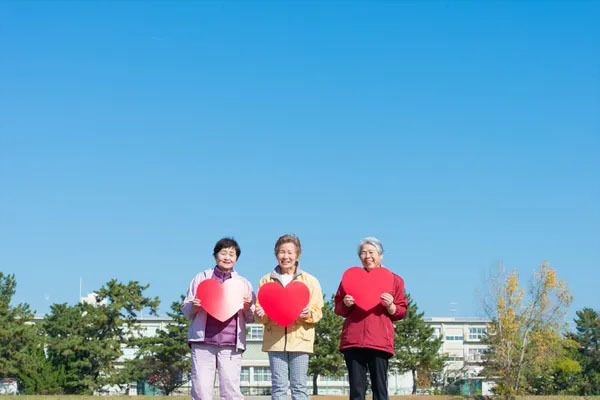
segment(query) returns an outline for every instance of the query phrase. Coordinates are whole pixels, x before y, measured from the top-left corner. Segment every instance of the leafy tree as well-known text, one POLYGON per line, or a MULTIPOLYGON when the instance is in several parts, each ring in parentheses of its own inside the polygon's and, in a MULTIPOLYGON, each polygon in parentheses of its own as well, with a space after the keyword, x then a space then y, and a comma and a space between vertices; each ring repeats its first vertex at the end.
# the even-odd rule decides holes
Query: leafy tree
MULTIPOLYGON (((583 383, 582 369, 580 365, 572 356, 576 353, 577 343, 569 339, 564 338, 555 332, 546 332, 545 334, 549 336, 542 342, 544 345, 556 350, 555 352, 541 351, 544 360, 533 363, 531 367, 525 370, 525 379, 528 383, 530 387, 530 392, 539 395, 573 394, 577 394, 580 390, 583 383)), ((541 343, 537 339, 535 343, 541 343)))
POLYGON ((97 291, 98 304, 81 303, 74 306, 63 304, 52 305, 50 313, 43 324, 47 335, 48 356, 55 367, 64 368, 65 374, 64 392, 70 394, 90 394, 96 391, 101 391, 103 386, 128 383, 130 377, 117 367, 117 361, 122 353, 121 348, 129 343, 139 329, 135 325, 137 312, 149 307, 151 314, 155 314, 159 302, 158 298, 151 299, 143 295, 148 286, 141 286, 137 281, 131 281, 127 285, 111 280, 97 291), (101 304, 106 298, 106 305, 101 304))
POLYGON ((434 338, 434 329, 423 320, 424 312, 419 312, 418 307, 409 294, 407 294, 408 306, 406 316, 401 320, 395 323, 395 355, 391 358, 390 363, 391 367, 400 373, 404 373, 410 371, 412 373, 413 383, 412 393, 416 394, 418 383, 417 372, 422 373, 421 384, 428 386, 434 379, 434 375, 440 373, 444 366, 444 362, 447 357, 438 353, 442 344, 442 338, 434 338))
POLYGON ((16 292, 16 282, 14 274, 5 275, 0 271, 0 377, 12 377, 17 378, 21 370, 31 362, 29 348, 36 345, 39 341, 36 327, 30 323, 33 317, 33 312, 31 312, 28 304, 19 304, 15 306, 10 305, 12 298, 16 292))
POLYGON ((314 353, 309 360, 308 375, 313 377, 313 395, 318 395, 318 375, 339 376, 343 374, 345 365, 343 355, 339 350, 340 338, 344 319, 334 313, 334 300, 332 296, 330 300, 324 303, 323 313, 323 317, 315 326, 315 334, 314 353))
POLYGON ((136 378, 146 380, 152 385, 159 388, 165 395, 169 395, 191 378, 191 361, 190 350, 187 344, 187 332, 190 322, 184 316, 180 308, 185 296, 181 296, 180 302, 172 302, 171 311, 168 315, 174 321, 168 325, 165 330, 158 330, 155 337, 141 337, 131 342, 138 348, 136 358, 128 362, 128 367, 136 378))
POLYGON ((578 361, 583 369, 583 374, 585 378, 579 394, 586 395, 600 395, 600 317, 598 313, 592 309, 587 307, 576 312, 577 317, 574 321, 576 324, 576 332, 568 334, 568 338, 577 343, 577 350, 574 358, 578 361))
POLYGON ((517 271, 506 273, 501 267, 498 277, 492 281, 493 300, 486 309, 490 318, 489 334, 484 341, 490 348, 484 355, 484 373, 496 380, 495 393, 509 397, 532 392, 532 382, 526 378, 535 376, 536 372, 550 369, 553 363, 561 352, 560 332, 563 327, 563 321, 572 299, 565 281, 558 281, 555 270, 545 261, 535 273, 527 291, 521 288, 517 271))

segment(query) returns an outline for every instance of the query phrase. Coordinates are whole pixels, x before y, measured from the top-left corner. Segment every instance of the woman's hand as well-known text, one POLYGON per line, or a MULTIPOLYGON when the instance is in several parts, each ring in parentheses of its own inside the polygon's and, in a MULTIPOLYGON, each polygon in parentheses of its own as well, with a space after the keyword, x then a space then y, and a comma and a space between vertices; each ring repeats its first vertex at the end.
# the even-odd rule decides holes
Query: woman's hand
POLYGON ((250 310, 252 303, 252 297, 248 296, 246 297, 244 297, 243 302, 244 302, 243 305, 244 310, 246 311, 250 310))
POLYGON ((193 313, 197 313, 200 310, 201 306, 201 300, 197 298, 195 298, 192 302, 192 311, 193 313))
POLYGON ((259 318, 263 318, 265 315, 265 313, 263 309, 260 305, 257 304, 255 307, 255 313, 259 318))
POLYGON ((388 293, 383 293, 381 296, 383 303, 387 310, 388 314, 390 314, 390 315, 394 314, 396 310, 396 306, 393 301, 394 301, 394 299, 392 295, 388 293))
POLYGON ((302 312, 299 317, 302 319, 306 319, 309 318, 311 312, 310 311, 308 307, 305 307, 302 311, 302 312))
POLYGON ((347 295, 344 296, 343 301, 344 305, 347 307, 351 307, 355 304, 353 296, 347 294, 347 295))

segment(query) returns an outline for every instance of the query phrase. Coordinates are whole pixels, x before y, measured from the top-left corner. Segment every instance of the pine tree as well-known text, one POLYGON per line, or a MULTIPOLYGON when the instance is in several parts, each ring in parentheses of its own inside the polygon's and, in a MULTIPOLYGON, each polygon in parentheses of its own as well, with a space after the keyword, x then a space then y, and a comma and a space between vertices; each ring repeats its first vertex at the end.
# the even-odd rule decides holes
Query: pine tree
POLYGON ((143 292, 149 285, 143 286, 133 280, 126 285, 112 280, 96 292, 99 303, 107 299, 107 305, 81 303, 74 306, 63 304, 55 304, 51 306, 51 311, 45 320, 44 326, 47 336, 48 356, 54 366, 64 368, 65 374, 64 392, 68 394, 92 394, 99 391, 106 385, 122 385, 129 383, 130 377, 117 367, 116 363, 121 354, 121 345, 127 345, 139 329, 136 325, 137 312, 149 307, 151 314, 155 314, 159 302, 158 298, 151 299, 144 296, 143 292))
POLYGON ((40 341, 40 346, 30 349, 30 361, 19 373, 19 378, 22 384, 24 394, 29 395, 34 394, 43 395, 62 394, 64 385, 65 375, 63 366, 55 367, 46 356, 44 350, 43 341, 40 341))
POLYGON ((343 356, 339 349, 340 339, 343 322, 343 318, 334 313, 334 300, 332 296, 332 299, 324 303, 322 319, 315 325, 315 334, 314 353, 309 360, 308 374, 313 380, 313 395, 318 395, 318 376, 332 376, 336 377, 342 375, 345 365, 343 356))
POLYGON ((9 377, 18 378, 20 371, 31 362, 29 349, 39 343, 38 328, 30 323, 33 317, 33 313, 30 309, 28 304, 19 304, 15 306, 11 306, 11 302, 12 298, 16 292, 16 280, 14 274, 5 275, 0 271, 0 377, 9 377))
POLYGON ((576 312, 577 318, 574 320, 576 324, 576 332, 568 335, 569 338, 577 343, 578 347, 576 357, 583 369, 583 374, 585 378, 580 395, 600 395, 600 316, 596 311, 587 307, 576 312))
POLYGON ((174 320, 163 330, 158 330, 155 337, 142 337, 131 342, 138 350, 135 359, 128 362, 127 368, 135 372, 136 378, 146 380, 152 385, 159 388, 167 396, 190 379, 191 371, 191 361, 190 350, 187 344, 187 332, 190 322, 184 316, 180 308, 185 296, 181 296, 180 302, 172 302, 171 311, 168 315, 174 320))
POLYGON ((434 338, 434 329, 423 320, 424 313, 418 311, 418 307, 409 294, 407 294, 408 306, 406 315, 404 319, 395 323, 395 354, 390 361, 391 368, 400 373, 404 373, 410 371, 412 373, 413 383, 412 393, 416 395, 417 387, 417 372, 426 375, 438 373, 442 370, 446 356, 439 354, 442 343, 442 338, 434 338))

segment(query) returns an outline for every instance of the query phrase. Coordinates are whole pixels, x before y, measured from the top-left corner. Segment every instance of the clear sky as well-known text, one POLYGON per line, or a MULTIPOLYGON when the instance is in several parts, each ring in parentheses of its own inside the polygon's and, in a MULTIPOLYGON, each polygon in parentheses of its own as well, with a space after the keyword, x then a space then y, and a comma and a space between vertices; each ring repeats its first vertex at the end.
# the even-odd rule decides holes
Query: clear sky
POLYGON ((81 277, 84 295, 113 278, 151 284, 147 293, 162 298, 161 313, 184 292, 195 273, 213 265, 212 248, 218 238, 234 235, 243 249, 236 269, 254 284, 276 265, 272 247, 280 234, 294 232, 303 240, 302 267, 316 276, 328 296, 335 291, 345 268, 359 264, 355 247, 362 237, 375 235, 385 246, 384 264, 405 279, 406 287, 427 316, 481 316, 478 290, 485 286, 485 272, 501 262, 522 272, 523 281, 546 259, 569 284, 575 298, 571 313, 585 306, 600 309, 600 23, 600 5, 596 2, 164 2, 0 2, 0 272, 16 274, 18 285, 15 302, 28 302, 39 313, 48 312, 50 303, 77 302, 81 277))

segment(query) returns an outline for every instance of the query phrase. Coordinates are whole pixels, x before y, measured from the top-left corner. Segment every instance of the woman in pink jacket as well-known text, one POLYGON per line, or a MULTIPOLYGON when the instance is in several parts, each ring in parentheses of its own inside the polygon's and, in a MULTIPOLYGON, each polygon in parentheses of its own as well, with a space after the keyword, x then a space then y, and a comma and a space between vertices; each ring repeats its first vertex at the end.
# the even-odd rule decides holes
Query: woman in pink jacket
POLYGON ((192 399, 197 400, 212 400, 215 373, 218 372, 220 397, 224 399, 243 399, 240 389, 240 380, 242 353, 245 349, 246 331, 246 323, 253 321, 254 306, 255 298, 250 282, 234 271, 234 267, 240 255, 241 251, 237 242, 230 238, 223 238, 216 243, 213 253, 216 263, 216 267, 204 271, 196 275, 191 283, 186 297, 182 306, 182 310, 186 318, 192 321, 188 331, 188 340, 192 353, 192 399), (246 292, 244 296, 244 306, 236 314, 227 320, 222 322, 209 315, 202 307, 201 301, 196 298, 196 291, 199 284, 206 279, 213 279, 222 283, 229 279, 238 279, 243 282, 246 292))

